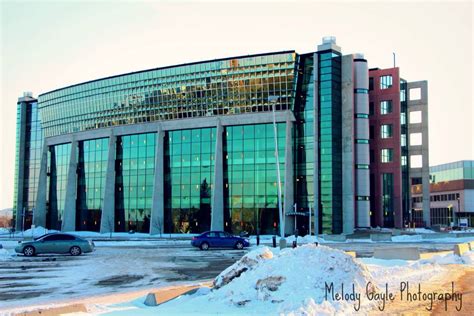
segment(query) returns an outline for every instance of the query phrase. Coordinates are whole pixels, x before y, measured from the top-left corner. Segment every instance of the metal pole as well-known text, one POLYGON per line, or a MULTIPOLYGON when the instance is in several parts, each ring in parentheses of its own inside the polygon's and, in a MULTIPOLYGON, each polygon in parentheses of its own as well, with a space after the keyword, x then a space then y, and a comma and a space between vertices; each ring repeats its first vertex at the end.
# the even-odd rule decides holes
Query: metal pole
POLYGON ((276 164, 277 170, 278 192, 278 205, 279 209, 280 231, 280 237, 284 239, 284 227, 285 221, 283 217, 284 216, 282 208, 281 193, 281 182, 280 169, 279 156, 278 147, 277 132, 276 119, 275 106, 276 102, 274 100, 272 109, 273 113, 273 118, 274 138, 275 148, 276 164))
POLYGON ((294 231, 298 230, 297 229, 297 206, 295 202, 294 207, 294 214, 295 212, 294 219, 294 231))
POLYGON ((25 225, 25 214, 26 216, 25 211, 25 207, 23 207, 22 214, 22 231, 24 231, 25 225))
POLYGON ((311 228, 312 224, 311 219, 311 211, 312 213, 311 206, 311 202, 309 205, 309 235, 310 237, 312 233, 311 228))

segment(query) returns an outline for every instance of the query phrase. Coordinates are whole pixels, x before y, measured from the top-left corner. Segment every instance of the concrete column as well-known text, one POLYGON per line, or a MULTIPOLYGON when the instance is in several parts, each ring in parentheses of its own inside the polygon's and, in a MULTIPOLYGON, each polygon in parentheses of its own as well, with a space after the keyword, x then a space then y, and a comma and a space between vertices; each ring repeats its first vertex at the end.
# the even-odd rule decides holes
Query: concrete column
POLYGON ((341 81, 342 103, 342 182, 342 197, 343 219, 343 234, 352 234, 354 231, 355 221, 354 214, 355 210, 354 179, 354 95, 353 60, 352 55, 342 56, 342 76, 341 81))
POLYGON ((101 220, 100 233, 109 233, 114 232, 115 228, 115 183, 116 173, 115 168, 116 146, 116 136, 112 134, 109 137, 108 152, 108 156, 106 176, 104 189, 103 208, 102 206, 101 220))
POLYGON ((46 211, 47 189, 47 167, 48 147, 45 140, 43 147, 40 163, 40 169, 39 174, 37 194, 34 212, 33 217, 33 223, 36 227, 40 226, 42 227, 46 227, 46 211))
MULTIPOLYGON (((354 89, 362 89, 368 92, 369 86, 369 75, 367 62, 361 54, 356 54, 353 65, 354 71, 354 89)), ((356 169, 355 184, 355 196, 364 197, 370 196, 370 173, 368 169, 356 169)), ((361 228, 366 228, 370 227, 370 201, 366 200, 357 200, 355 212, 357 214, 356 227, 361 228)), ((370 152, 369 145, 359 143, 355 145, 355 165, 370 165, 370 152)), ((355 118, 355 139, 367 140, 370 138, 369 133, 369 122, 368 118, 355 118)), ((354 104, 355 113, 369 115, 369 100, 368 93, 355 93, 354 104)))
POLYGON ((212 189, 211 212, 211 230, 224 230, 224 198, 223 163, 223 134, 224 130, 219 119, 216 127, 216 143, 215 148, 214 171, 214 179, 212 189))
POLYGON ((293 123, 289 117, 287 117, 286 122, 285 149, 285 166, 284 189, 284 196, 283 205, 285 225, 285 234, 294 234, 294 219, 284 214, 293 212, 294 200, 294 175, 293 152, 293 123))
POLYGON ((319 95, 318 91, 319 87, 319 71, 318 54, 314 52, 313 59, 314 74, 313 113, 313 135, 314 143, 313 147, 314 155, 314 162, 313 166, 314 170, 313 175, 313 191, 314 203, 312 208, 313 212, 314 227, 313 231, 315 235, 320 234, 319 227, 320 220, 319 216, 320 212, 319 189, 319 136, 319 95))
POLYGON ((164 231, 164 141, 165 133, 160 126, 156 134, 155 161, 154 188, 152 202, 151 218, 150 223, 150 234, 162 234, 164 231))
POLYGON ((62 226, 61 231, 75 231, 76 217, 76 207, 77 185, 77 151, 78 143, 74 138, 71 143, 70 160, 69 158, 68 174, 66 188, 66 193, 62 226))

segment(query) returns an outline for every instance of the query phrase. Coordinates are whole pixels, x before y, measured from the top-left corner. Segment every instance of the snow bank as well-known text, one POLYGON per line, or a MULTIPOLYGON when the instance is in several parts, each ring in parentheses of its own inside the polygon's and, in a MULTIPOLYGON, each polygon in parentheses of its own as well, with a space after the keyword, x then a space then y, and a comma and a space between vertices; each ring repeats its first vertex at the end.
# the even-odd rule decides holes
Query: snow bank
MULTIPOLYGON (((45 234, 51 233, 58 232, 57 230, 49 230, 41 226, 38 226, 33 229, 29 229, 23 232, 23 235, 26 236, 30 236, 37 237, 41 236, 45 234)), ((18 234, 22 232, 20 232, 15 233, 18 234)))
POLYGON ((422 235, 400 235, 398 236, 392 236, 392 241, 395 242, 419 242, 423 240, 422 235))
MULTIPOLYGON (((256 307, 266 303, 269 313, 300 314, 319 314, 350 313, 354 312, 354 305, 347 301, 333 302, 330 294, 326 301, 326 286, 333 284, 335 292, 340 292, 344 282, 346 291, 352 290, 352 284, 354 284, 356 292, 365 292, 367 283, 370 282, 375 283, 367 269, 353 258, 341 251, 322 246, 317 246, 309 244, 293 249, 285 249, 274 255, 269 248, 263 247, 251 252, 233 265, 224 271, 216 278, 215 283, 222 286, 218 289, 212 291, 207 297, 210 302, 223 302, 227 305, 247 309, 249 313, 256 307), (230 279, 229 284, 222 284, 224 280, 230 279)), ((373 306, 368 302, 363 302, 362 310, 373 306)))
POLYGON ((0 235, 4 234, 8 234, 10 233, 10 229, 8 228, 0 227, 0 235))
POLYGON ((1 250, 0 248, 0 261, 8 261, 13 259, 13 255, 7 250, 2 248, 1 250))

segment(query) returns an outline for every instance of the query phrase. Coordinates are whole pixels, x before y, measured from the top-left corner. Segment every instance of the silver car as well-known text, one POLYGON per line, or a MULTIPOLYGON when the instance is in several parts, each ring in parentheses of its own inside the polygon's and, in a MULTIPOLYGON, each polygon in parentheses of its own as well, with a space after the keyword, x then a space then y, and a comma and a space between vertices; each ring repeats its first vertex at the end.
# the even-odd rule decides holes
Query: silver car
POLYGON ((27 256, 33 256, 39 254, 47 254, 52 253, 63 254, 68 253, 75 256, 94 251, 94 243, 70 234, 56 233, 51 234, 47 234, 37 238, 32 241, 27 241, 21 242, 15 249, 16 253, 21 253, 27 256))

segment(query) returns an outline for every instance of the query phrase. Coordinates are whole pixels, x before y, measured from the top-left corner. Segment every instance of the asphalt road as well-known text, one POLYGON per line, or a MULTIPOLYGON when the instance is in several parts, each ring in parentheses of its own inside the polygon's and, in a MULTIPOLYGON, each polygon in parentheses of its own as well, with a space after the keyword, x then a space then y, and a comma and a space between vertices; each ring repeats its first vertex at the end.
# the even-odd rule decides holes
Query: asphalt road
MULTIPOLYGON (((186 242, 180 242, 174 245, 164 245, 157 241, 133 242, 98 242, 95 252, 77 257, 66 255, 42 255, 30 258, 19 256, 13 260, 0 263, 0 309, 31 305, 44 304, 69 299, 78 299, 90 296, 152 288, 181 283, 205 281, 213 278, 244 255, 247 251, 229 250, 217 250, 201 251, 192 247, 186 242)), ((421 243, 372 243, 356 242, 354 243, 328 243, 324 245, 343 250, 356 251, 358 257, 370 257, 376 247, 419 247, 422 252, 452 250, 454 243, 425 242, 421 243)))
POLYGON ((68 299, 76 299, 89 296, 157 287, 194 281, 202 281, 212 279, 229 266, 242 257, 245 251, 231 250, 212 250, 204 252, 186 245, 163 246, 157 245, 135 246, 128 246, 126 241, 123 245, 105 246, 98 246, 94 252, 76 257, 65 255, 42 255, 30 258, 19 256, 13 260, 0 263, 0 309, 36 304, 41 304, 68 299))

